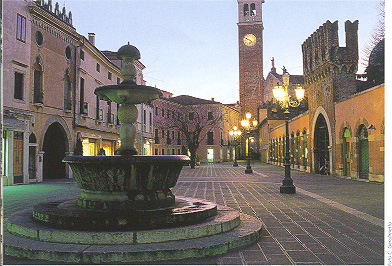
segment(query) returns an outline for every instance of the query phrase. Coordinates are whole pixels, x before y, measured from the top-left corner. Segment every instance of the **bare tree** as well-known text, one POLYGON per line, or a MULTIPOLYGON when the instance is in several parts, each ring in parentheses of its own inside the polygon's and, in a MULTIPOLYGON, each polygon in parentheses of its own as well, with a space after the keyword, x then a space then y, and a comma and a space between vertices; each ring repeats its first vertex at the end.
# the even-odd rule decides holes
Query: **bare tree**
POLYGON ((221 128, 221 123, 224 115, 219 107, 215 106, 210 108, 206 108, 200 105, 186 105, 188 106, 183 106, 179 109, 174 107, 168 110, 167 111, 167 115, 158 126, 161 130, 168 130, 170 129, 179 131, 186 143, 186 145, 190 153, 191 164, 191 168, 194 169, 196 164, 196 154, 201 142, 207 138, 208 132, 213 132, 214 129, 221 128))
POLYGON ((362 64, 366 67, 368 66, 369 60, 370 55, 373 49, 379 42, 385 38, 385 1, 380 1, 379 4, 379 14, 378 21, 374 29, 374 31, 365 47, 364 48, 362 52, 362 64))

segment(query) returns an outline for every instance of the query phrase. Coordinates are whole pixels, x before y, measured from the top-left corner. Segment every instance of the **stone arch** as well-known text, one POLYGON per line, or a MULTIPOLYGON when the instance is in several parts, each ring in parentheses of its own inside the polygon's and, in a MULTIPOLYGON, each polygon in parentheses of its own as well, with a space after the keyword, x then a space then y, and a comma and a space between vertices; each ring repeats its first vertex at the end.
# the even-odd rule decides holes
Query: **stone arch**
POLYGON ((66 129, 64 127, 60 122, 56 121, 49 124, 44 132, 42 145, 43 157, 43 179, 50 179, 67 178, 67 173, 65 163, 62 162, 63 158, 68 154, 69 148, 69 138, 67 135, 66 129))
POLYGON ((353 132, 354 132, 356 136, 358 135, 361 125, 363 125, 367 128, 369 125, 369 123, 366 118, 362 117, 360 117, 357 121, 353 132))
POLYGON ((316 111, 313 117, 311 134, 312 134, 313 147, 312 166, 315 172, 315 173, 319 173, 319 169, 325 164, 328 159, 329 168, 334 163, 332 160, 332 152, 330 152, 330 147, 333 143, 332 138, 332 131, 331 127, 330 120, 325 110, 321 105, 316 110, 316 111), (322 145, 317 141, 316 135, 320 132, 316 126, 318 126, 320 122, 319 118, 324 120, 323 123, 325 123, 326 129, 325 133, 329 136, 323 136, 327 138, 327 139, 323 141, 323 146, 327 145, 329 147, 323 147, 320 151, 320 147, 317 147, 317 145, 322 145))
POLYGON ((69 128, 66 122, 62 117, 55 115, 56 116, 52 116, 47 120, 42 128, 41 134, 39 134, 43 137, 38 141, 39 147, 39 149, 42 151, 44 139, 45 132, 47 131, 50 125, 56 122, 60 124, 64 134, 66 137, 66 151, 69 152, 73 146, 71 133, 69 128))

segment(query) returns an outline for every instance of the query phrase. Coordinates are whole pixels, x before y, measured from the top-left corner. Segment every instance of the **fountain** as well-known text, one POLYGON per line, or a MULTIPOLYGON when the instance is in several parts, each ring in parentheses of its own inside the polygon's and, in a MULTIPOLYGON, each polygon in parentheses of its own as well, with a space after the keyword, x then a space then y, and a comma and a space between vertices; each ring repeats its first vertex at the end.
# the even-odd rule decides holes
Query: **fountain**
POLYGON ((135 84, 136 70, 133 62, 141 58, 137 48, 128 43, 118 50, 118 58, 123 60, 122 75, 124 80, 121 84, 98 87, 94 92, 100 99, 119 103, 118 117, 121 122, 120 131, 121 147, 117 156, 68 156, 62 161, 70 165, 78 187, 83 190, 78 199, 66 199, 35 205, 32 211, 17 213, 8 219, 7 230, 4 235, 4 253, 11 256, 60 262, 94 264, 124 262, 122 263, 193 258, 222 254, 229 250, 247 245, 259 239, 261 230, 261 222, 252 216, 241 214, 236 210, 201 199, 175 197, 171 190, 176 184, 182 168, 190 162, 188 156, 148 156, 138 155, 134 145, 136 130, 135 123, 139 114, 135 104, 144 103, 158 98, 162 93, 156 88, 135 84))

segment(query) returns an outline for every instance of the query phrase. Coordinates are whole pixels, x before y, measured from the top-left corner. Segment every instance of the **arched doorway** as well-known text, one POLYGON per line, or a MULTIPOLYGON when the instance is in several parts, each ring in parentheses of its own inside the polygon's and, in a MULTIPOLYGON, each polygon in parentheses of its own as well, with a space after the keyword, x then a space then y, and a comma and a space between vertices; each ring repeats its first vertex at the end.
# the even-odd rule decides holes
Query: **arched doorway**
POLYGON ((43 179, 57 179, 66 177, 65 164, 61 161, 65 157, 66 147, 66 136, 62 127, 58 122, 50 124, 45 134, 43 145, 44 156, 43 157, 43 179))
POLYGON ((328 168, 330 166, 329 157, 329 148, 328 150, 329 142, 329 133, 326 121, 323 115, 321 114, 320 114, 317 119, 315 126, 314 141, 314 168, 316 173, 320 173, 320 169, 327 164, 328 164, 328 168))
POLYGON ((369 177, 369 147, 368 136, 368 132, 365 125, 361 125, 359 129, 359 143, 358 149, 359 147, 359 160, 358 164, 359 170, 359 178, 362 179, 368 179, 369 177))

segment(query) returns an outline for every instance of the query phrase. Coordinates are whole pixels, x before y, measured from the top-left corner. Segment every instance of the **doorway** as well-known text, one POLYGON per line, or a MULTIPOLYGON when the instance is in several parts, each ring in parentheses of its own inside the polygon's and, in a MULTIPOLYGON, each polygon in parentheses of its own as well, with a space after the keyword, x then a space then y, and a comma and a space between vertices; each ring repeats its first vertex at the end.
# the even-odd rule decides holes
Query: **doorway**
POLYGON ((214 149, 207 149, 207 162, 212 163, 214 162, 214 149))
POLYGON ((327 168, 325 167, 329 168, 330 164, 329 159, 329 134, 327 124, 325 119, 323 115, 321 114, 320 114, 317 119, 315 127, 314 142, 314 165, 315 173, 322 173, 321 170, 327 168))
POLYGON ((346 176, 350 176, 351 170, 351 136, 350 132, 348 128, 345 128, 343 136, 343 175, 346 176))
POLYGON ((359 132, 359 178, 362 179, 368 179, 369 177, 369 147, 368 136, 368 132, 365 126, 361 125, 359 132))
POLYGON ((44 153, 43 160, 43 179, 55 179, 66 178, 66 174, 65 165, 62 161, 65 156, 67 142, 63 127, 57 122, 55 122, 49 126, 46 132, 44 137, 43 148, 44 153))
POLYGON ((14 184, 19 184, 23 183, 23 160, 24 162, 23 153, 23 143, 24 133, 22 132, 15 131, 14 133, 13 146, 13 168, 14 184))

